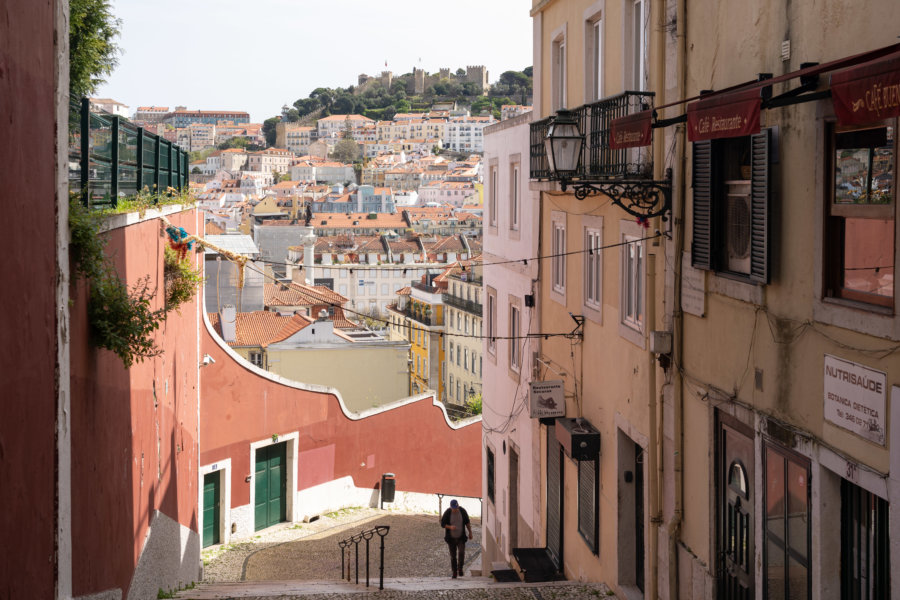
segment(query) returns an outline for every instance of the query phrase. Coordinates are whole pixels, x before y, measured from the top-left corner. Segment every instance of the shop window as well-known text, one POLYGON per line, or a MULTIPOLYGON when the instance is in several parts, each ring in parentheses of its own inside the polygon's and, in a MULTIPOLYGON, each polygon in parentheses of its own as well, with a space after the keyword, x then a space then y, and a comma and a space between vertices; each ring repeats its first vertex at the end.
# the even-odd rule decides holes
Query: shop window
POLYGON ((597 499, 598 493, 597 486, 598 479, 597 472, 598 468, 597 461, 591 460, 578 461, 578 532, 594 554, 598 554, 598 538, 597 499))
POLYGON ((494 483, 495 473, 495 458, 493 450, 490 448, 486 448, 486 463, 487 485, 487 496, 491 503, 495 503, 495 487, 494 483))
POLYGON ((837 298, 890 310, 894 309, 895 224, 896 186, 893 181, 896 152, 895 121, 870 128, 860 129, 833 127, 829 138, 831 142, 825 252, 825 297, 837 298))
POLYGON ((810 598, 810 539, 811 533, 809 479, 809 462, 804 458, 778 446, 767 444, 765 451, 765 476, 764 520, 765 524, 764 579, 765 597, 769 600, 800 600, 810 598))
POLYGON ((841 598, 867 599, 890 598, 890 568, 888 522, 889 516, 889 505, 887 501, 845 480, 841 480, 841 598))
POLYGON ((768 129, 756 135, 694 142, 693 147, 693 216, 692 267, 724 273, 756 284, 766 284, 769 280, 769 235, 771 134, 768 129))

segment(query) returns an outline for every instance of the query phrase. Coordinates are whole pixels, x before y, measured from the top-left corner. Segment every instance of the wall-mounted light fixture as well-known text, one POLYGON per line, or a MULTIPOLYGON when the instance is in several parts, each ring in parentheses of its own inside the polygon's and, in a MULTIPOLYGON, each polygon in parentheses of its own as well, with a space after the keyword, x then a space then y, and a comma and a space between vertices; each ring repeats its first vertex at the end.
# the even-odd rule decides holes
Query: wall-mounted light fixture
POLYGON ((589 179, 580 169, 585 139, 579 128, 574 112, 562 109, 551 120, 544 141, 551 177, 559 181, 563 192, 572 184, 575 197, 581 200, 593 195, 606 195, 617 205, 630 214, 640 219, 647 219, 658 216, 664 216, 670 210, 671 198, 671 169, 666 169, 666 179, 659 181, 640 179, 589 179))

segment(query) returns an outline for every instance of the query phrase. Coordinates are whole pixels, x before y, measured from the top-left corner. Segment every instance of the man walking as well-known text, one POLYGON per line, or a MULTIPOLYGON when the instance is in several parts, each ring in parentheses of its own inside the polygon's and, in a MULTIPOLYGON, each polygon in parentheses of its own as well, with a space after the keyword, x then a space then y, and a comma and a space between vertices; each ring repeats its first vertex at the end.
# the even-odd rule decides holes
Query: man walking
POLYGON ((469 517, 466 510, 459 506, 458 500, 454 499, 450 501, 450 508, 443 513, 440 524, 445 531, 445 540, 448 544, 451 560, 452 578, 463 575, 466 539, 464 528, 468 530, 468 540, 472 539, 472 531, 469 517))

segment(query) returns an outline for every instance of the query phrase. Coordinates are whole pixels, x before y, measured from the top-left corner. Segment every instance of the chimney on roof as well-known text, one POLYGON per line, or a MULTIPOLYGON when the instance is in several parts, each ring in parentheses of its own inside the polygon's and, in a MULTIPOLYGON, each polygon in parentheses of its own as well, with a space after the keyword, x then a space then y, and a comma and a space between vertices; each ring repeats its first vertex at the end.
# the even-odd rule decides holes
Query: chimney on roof
POLYGON ((236 341, 236 309, 234 305, 223 305, 220 310, 220 327, 224 341, 231 343, 236 341))

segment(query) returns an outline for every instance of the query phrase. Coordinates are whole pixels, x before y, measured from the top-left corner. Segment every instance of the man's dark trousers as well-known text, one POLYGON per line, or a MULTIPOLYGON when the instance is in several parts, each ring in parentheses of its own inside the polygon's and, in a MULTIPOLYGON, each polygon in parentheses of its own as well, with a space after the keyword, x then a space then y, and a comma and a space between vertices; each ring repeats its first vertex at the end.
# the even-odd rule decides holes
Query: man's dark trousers
POLYGON ((451 561, 451 567, 454 575, 463 569, 465 554, 465 550, 467 537, 464 535, 457 538, 453 537, 448 538, 447 542, 449 549, 451 561))

